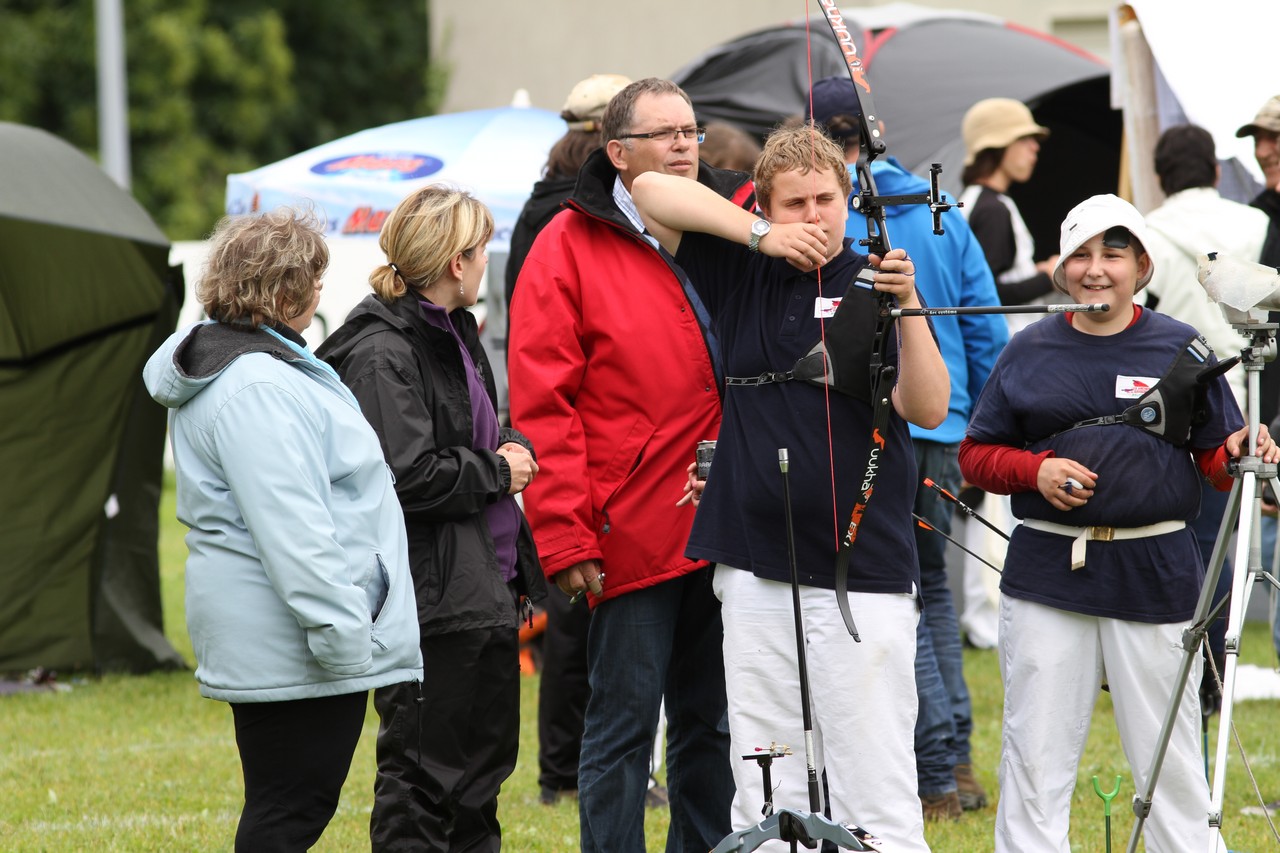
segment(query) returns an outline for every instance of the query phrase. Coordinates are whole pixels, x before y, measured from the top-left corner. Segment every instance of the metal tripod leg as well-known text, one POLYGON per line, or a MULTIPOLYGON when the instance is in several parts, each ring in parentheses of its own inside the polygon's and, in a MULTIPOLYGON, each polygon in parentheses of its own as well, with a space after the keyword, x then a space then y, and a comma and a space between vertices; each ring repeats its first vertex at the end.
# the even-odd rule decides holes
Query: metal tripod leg
POLYGON ((1226 549, 1238 512, 1243 481, 1237 478, 1233 483, 1227 507, 1224 513, 1210 563, 1203 581, 1201 592, 1191 623, 1184 631, 1182 640, 1183 656, 1161 727, 1154 755, 1143 784, 1134 795, 1133 810, 1136 818, 1127 849, 1128 853, 1135 853, 1151 803, 1188 677, 1206 631, 1213 605, 1213 596, 1224 562, 1226 549))
POLYGON ((1225 640, 1225 661, 1218 738, 1213 777, 1209 820, 1216 849, 1221 846, 1221 830, 1228 751, 1230 743, 1235 683, 1238 668, 1241 636, 1248 605, 1254 586, 1254 581, 1263 575, 1260 548, 1260 516, 1262 490, 1265 482, 1269 482, 1273 491, 1279 487, 1272 466, 1271 479, 1264 482, 1254 471, 1245 470, 1241 481, 1242 493, 1253 495, 1251 511, 1240 515, 1236 555, 1237 565, 1247 565, 1246 572, 1237 570, 1233 579, 1225 640), (1248 491, 1251 484, 1254 491, 1248 491))
POLYGON ((1233 697, 1244 617, 1255 579, 1271 579, 1262 569, 1260 547, 1261 494, 1264 483, 1269 482, 1274 492, 1280 485, 1274 477, 1274 466, 1268 466, 1255 457, 1242 457, 1239 461, 1239 474, 1233 485, 1191 625, 1183 633, 1183 657, 1161 728, 1156 749, 1143 786, 1135 795, 1133 803, 1135 821, 1127 850, 1134 853, 1150 810, 1155 789, 1189 674, 1215 610, 1214 595, 1233 528, 1237 535, 1230 603, 1228 610, 1219 733, 1214 765, 1208 819, 1211 831, 1211 852, 1223 848, 1221 833, 1227 756, 1230 740, 1233 697), (1273 476, 1269 481, 1259 478, 1259 471, 1273 476), (1250 495, 1248 506, 1242 506, 1242 497, 1250 495))

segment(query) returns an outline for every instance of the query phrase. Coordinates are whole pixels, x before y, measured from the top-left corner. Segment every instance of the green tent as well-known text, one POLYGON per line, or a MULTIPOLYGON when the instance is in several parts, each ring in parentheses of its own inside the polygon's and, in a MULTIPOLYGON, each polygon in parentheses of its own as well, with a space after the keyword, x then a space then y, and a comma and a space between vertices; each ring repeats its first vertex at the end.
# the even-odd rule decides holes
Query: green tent
POLYGON ((80 151, 44 131, 0 122, 0 674, 37 668, 140 672, 185 665, 163 635, 157 545, 165 414, 146 394, 140 375, 145 359, 173 328, 183 293, 180 277, 168 267, 169 242, 138 203, 80 151))

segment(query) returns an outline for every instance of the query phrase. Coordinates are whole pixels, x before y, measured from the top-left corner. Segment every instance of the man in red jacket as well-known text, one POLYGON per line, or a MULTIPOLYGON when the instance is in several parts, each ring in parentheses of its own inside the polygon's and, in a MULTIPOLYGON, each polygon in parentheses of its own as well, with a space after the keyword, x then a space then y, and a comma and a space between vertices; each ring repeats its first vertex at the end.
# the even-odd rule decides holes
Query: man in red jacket
POLYGON ((520 273, 511 310, 509 368, 512 421, 539 447, 540 478, 524 500, 546 574, 568 595, 587 589, 594 609, 587 650, 590 687, 579 773, 581 844, 583 851, 644 851, 644 802, 652 738, 664 697, 667 722, 667 784, 672 805, 667 849, 711 849, 730 831, 729 807, 734 793, 727 732, 720 610, 705 563, 683 556, 693 513, 676 505, 698 440, 716 437, 720 420, 718 351, 705 319, 705 310, 679 267, 645 230, 629 193, 635 176, 651 170, 699 181, 747 208, 755 206, 747 175, 699 165, 698 146, 702 136, 687 94, 670 81, 648 78, 631 84, 613 97, 602 118, 605 147, 587 159, 565 209, 538 236, 520 273))

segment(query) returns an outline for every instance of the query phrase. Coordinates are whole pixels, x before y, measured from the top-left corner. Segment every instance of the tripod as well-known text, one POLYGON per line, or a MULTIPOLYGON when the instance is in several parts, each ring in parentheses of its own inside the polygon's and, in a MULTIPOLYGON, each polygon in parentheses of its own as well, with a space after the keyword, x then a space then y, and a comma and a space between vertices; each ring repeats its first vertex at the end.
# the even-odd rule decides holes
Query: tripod
POLYGON ((1243 622, 1254 580, 1266 580, 1280 588, 1275 578, 1262 570, 1260 539, 1261 500, 1265 483, 1270 483, 1274 493, 1280 494, 1276 465, 1265 463, 1254 455, 1259 425, 1259 403, 1260 373, 1265 362, 1276 358, 1276 324, 1250 322, 1232 324, 1234 328, 1250 338, 1250 346, 1241 351, 1240 360, 1246 372, 1246 418, 1249 428, 1247 453, 1231 464, 1231 474, 1235 478, 1191 625, 1183 633, 1182 646, 1184 655, 1162 726, 1144 789, 1135 794, 1133 807, 1136 818, 1127 850, 1134 853, 1151 808, 1153 796, 1195 654, 1199 654, 1209 624, 1224 605, 1213 601, 1232 530, 1237 528, 1233 578, 1226 626, 1224 671, 1222 675, 1222 703, 1208 817, 1211 833, 1211 852, 1226 848, 1221 836, 1224 793, 1234 691, 1243 622))

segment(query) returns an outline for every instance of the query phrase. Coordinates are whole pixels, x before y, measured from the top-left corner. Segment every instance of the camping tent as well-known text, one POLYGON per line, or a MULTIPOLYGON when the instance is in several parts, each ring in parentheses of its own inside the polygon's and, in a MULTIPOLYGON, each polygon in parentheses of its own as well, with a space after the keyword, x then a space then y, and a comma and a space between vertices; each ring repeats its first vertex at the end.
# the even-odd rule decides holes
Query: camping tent
MULTIPOLYGON (((979 99, 997 96, 1021 99, 1052 132, 1033 179, 1011 190, 1044 256, 1057 250, 1059 224, 1070 207, 1089 194, 1116 191, 1119 172, 1121 117, 1110 108, 1109 69, 1104 62, 1063 41, 989 15, 898 4, 845 10, 845 21, 853 35, 873 87, 876 106, 884 123, 889 154, 922 176, 934 162, 943 164, 941 183, 953 196, 960 188, 964 149, 959 128, 965 111, 979 99)), ((706 52, 672 75, 690 95, 700 120, 724 119, 762 137, 780 120, 803 113, 809 89, 808 46, 812 45, 812 79, 847 72, 837 44, 821 16, 809 20, 747 34, 706 52)))
POLYGON ((184 665, 163 635, 157 548, 157 527, 165 414, 148 398, 139 374, 144 361, 174 325, 182 288, 169 279, 168 241, 138 204, 80 152, 47 132, 0 122, 0 413, 0 470, 4 471, 0 504, 0 673, 43 668, 140 671, 184 665))

